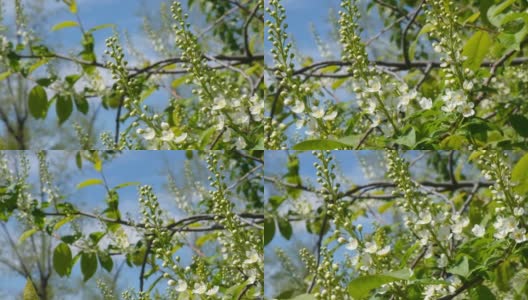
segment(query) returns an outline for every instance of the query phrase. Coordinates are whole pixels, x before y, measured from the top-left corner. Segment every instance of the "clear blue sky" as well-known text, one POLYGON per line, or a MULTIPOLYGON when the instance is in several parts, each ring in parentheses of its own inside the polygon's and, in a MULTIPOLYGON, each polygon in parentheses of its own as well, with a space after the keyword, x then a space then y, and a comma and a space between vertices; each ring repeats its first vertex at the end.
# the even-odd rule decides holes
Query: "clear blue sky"
MULTIPOLYGON (((121 155, 103 166, 103 171, 110 187, 126 182, 139 182, 152 186, 159 199, 161 207, 170 214, 177 218, 181 214, 176 208, 173 198, 164 186, 166 182, 166 171, 169 167, 176 176, 181 185, 185 156, 184 151, 126 151, 121 155)), ((92 186, 79 190, 75 188, 77 184, 91 178, 101 178, 99 173, 95 171, 89 163, 85 165, 82 171, 76 171, 75 161, 73 155, 67 156, 62 151, 50 151, 50 158, 66 160, 70 170, 64 188, 70 193, 67 200, 87 211, 101 210, 104 206, 105 192, 103 186, 92 186)), ((14 298, 22 289, 25 283, 25 279, 12 273, 1 273, 0 278, 0 298, 9 300, 14 298)), ((135 220, 139 213, 137 197, 137 187, 133 186, 119 190, 120 198, 120 207, 124 217, 128 212, 135 220)), ((130 268, 125 265, 118 283, 121 288, 132 287, 137 289, 139 282, 139 268, 130 268)), ((185 246, 177 254, 182 256, 182 264, 189 263, 192 253, 185 246)), ((31 172, 31 181, 35 182, 38 177, 38 169, 33 168, 31 172)), ((72 273, 72 277, 80 277, 80 268, 78 262, 72 273)), ((114 268, 121 262, 122 258, 114 258, 114 268)), ((37 167, 35 157, 31 156, 32 166, 37 167)), ((13 229, 14 225, 11 221, 10 228, 13 229)), ((63 280, 78 280, 69 278, 63 280)), ((159 285, 162 290, 165 286, 159 285)), ((83 295, 81 289, 79 296, 83 295)), ((90 227, 91 231, 97 230, 90 227)), ((57 279, 56 274, 52 277, 57 279)), ((150 281, 146 281, 147 286, 150 281)))

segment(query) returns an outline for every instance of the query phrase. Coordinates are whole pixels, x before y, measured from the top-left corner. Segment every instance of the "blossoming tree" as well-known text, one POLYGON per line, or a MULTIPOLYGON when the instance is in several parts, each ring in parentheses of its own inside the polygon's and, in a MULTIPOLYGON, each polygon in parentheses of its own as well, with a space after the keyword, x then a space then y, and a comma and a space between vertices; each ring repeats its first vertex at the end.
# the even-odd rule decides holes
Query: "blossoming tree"
POLYGON ((67 52, 49 44, 34 31, 32 20, 27 17, 23 0, 12 0, 15 18, 11 23, 0 26, 0 80, 23 81, 31 87, 29 94, 20 94, 16 114, 44 121, 50 109, 54 109, 58 125, 69 121, 76 127, 81 148, 136 149, 243 149, 263 148, 263 126, 259 123, 263 117, 263 17, 262 13, 263 1, 161 1, 160 22, 155 23, 145 17, 144 32, 152 43, 150 51, 157 53, 154 57, 146 57, 131 44, 123 30, 110 23, 87 28, 78 13, 84 6, 75 0, 62 0, 63 9, 69 9, 70 19, 57 21, 51 28, 51 33, 68 28, 78 28, 80 46, 67 52), (93 141, 83 126, 72 121, 72 113, 86 114, 101 109, 114 111, 115 130, 103 133, 98 141, 93 141), (204 29, 190 22, 188 12, 197 7, 206 23, 204 29), (100 41, 94 37, 104 31, 107 37, 104 54, 97 51, 100 41), (157 91, 165 94, 163 103, 150 96, 157 91))
POLYGON ((293 148, 300 150, 333 149, 368 149, 390 147, 409 149, 458 149, 469 146, 524 149, 527 145, 528 111, 526 100, 528 78, 525 65, 528 61, 525 48, 528 31, 527 1, 506 0, 502 1, 397 0, 375 0, 369 1, 347 0, 326 2, 329 8, 335 2, 340 2, 339 13, 331 11, 328 23, 335 29, 329 33, 314 30, 314 40, 318 47, 320 59, 309 56, 295 45, 294 40, 308 39, 306 35, 288 30, 288 11, 279 0, 271 0, 266 8, 267 14, 266 24, 269 44, 270 60, 267 66, 270 77, 266 102, 266 144, 268 149, 293 148), (364 30, 368 27, 376 28, 376 32, 364 30))
POLYGON ((273 281, 273 272, 280 272, 280 282, 292 282, 296 284, 281 285, 277 281, 272 296, 281 299, 522 299, 528 295, 526 214, 528 189, 528 154, 483 150, 470 153, 448 152, 422 152, 400 153, 396 151, 356 152, 363 170, 344 170, 334 156, 338 155, 350 162, 354 159, 354 152, 347 151, 325 152, 314 152, 312 157, 289 154, 286 174, 277 173, 276 169, 265 170, 266 190, 270 190, 266 205, 265 237, 264 241, 267 264, 275 266, 266 275, 266 281, 273 281), (308 246, 300 248, 298 256, 303 264, 295 264, 297 254, 288 251, 287 242, 280 244, 271 243, 279 234, 286 240, 303 240, 303 235, 311 235, 315 238, 314 249, 308 246), (299 176, 299 166, 306 167, 305 161, 315 159, 312 171, 299 176), (309 173, 315 174, 316 182, 311 182, 309 173), (272 247, 279 247, 274 256, 272 247), (304 268, 306 277, 300 276, 304 268))
MULTIPOLYGON (((206 155, 188 151, 185 166, 167 165, 172 209, 161 204, 153 187, 136 182, 123 182, 113 187, 105 174, 106 163, 123 154, 116 152, 81 151, 81 170, 94 169, 99 177, 86 179, 76 184, 76 189, 92 189, 102 186, 105 192, 104 200, 91 199, 88 208, 61 191, 54 182, 54 174, 48 169, 48 153, 42 151, 37 153, 27 152, 16 154, 0 152, 0 221, 4 229, 16 223, 22 230, 20 236, 9 236, 9 243, 22 246, 30 241, 41 246, 41 254, 50 253, 50 258, 32 265, 22 260, 18 262, 12 261, 13 266, 20 266, 21 274, 27 278, 24 300, 54 299, 43 281, 66 279, 74 273, 80 273, 85 282, 98 279, 97 271, 118 275, 122 268, 132 268, 137 274, 135 284, 128 282, 123 293, 119 294, 103 281, 97 280, 103 299, 158 299, 162 296, 171 299, 254 299, 262 295, 263 283, 262 212, 262 152, 212 152, 206 155), (137 186, 137 211, 123 211, 124 202, 120 197, 124 188, 137 186), (186 174, 186 187, 176 183, 175 174, 186 174), (38 174, 39 185, 31 185, 30 174, 38 174), (47 243, 39 244, 32 239, 40 235, 47 243), (6 157, 16 155, 15 169, 6 157), (38 162, 36 171, 31 170, 30 159, 38 162), (89 222, 91 226, 83 226, 83 222, 89 222)), ((53 152, 54 157, 68 154, 61 152, 53 152)), ((15 258, 22 259, 18 253, 15 258)))

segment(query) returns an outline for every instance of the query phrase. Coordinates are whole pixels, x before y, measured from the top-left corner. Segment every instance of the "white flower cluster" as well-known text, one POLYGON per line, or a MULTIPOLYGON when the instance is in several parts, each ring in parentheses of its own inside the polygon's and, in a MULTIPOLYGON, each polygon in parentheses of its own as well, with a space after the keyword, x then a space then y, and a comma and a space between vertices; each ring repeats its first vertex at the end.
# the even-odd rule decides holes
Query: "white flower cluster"
POLYGON ((161 130, 158 134, 155 129, 151 127, 143 128, 137 128, 136 133, 142 136, 145 140, 150 141, 154 141, 157 137, 161 141, 167 143, 174 143, 179 144, 185 141, 187 137, 187 133, 183 132, 177 136, 175 136, 174 132, 168 123, 162 121, 160 125, 161 130))
MULTIPOLYGON (((493 224, 495 231, 493 235, 495 238, 500 240, 508 238, 512 239, 517 243, 521 243, 527 240, 526 229, 520 224, 524 224, 525 211, 523 197, 516 193, 512 188, 513 184, 511 181, 511 171, 506 154, 500 151, 483 150, 479 158, 478 163, 482 171, 483 176, 494 183, 490 188, 492 196, 492 200, 499 205, 496 209, 497 217, 493 224)), ((476 228, 475 231, 479 232, 479 228, 476 228)))
POLYGON ((194 289, 190 290, 186 281, 180 279, 176 281, 172 280, 168 280, 168 284, 170 287, 174 287, 174 290, 179 293, 183 293, 189 291, 193 294, 195 295, 199 295, 214 296, 218 294, 219 288, 218 286, 214 286, 210 288, 208 288, 207 284, 206 284, 202 282, 198 282, 194 283, 194 289))
POLYGON ((468 100, 467 96, 464 92, 460 90, 456 91, 449 89, 445 91, 445 94, 440 98, 444 101, 444 105, 441 109, 446 112, 451 112, 456 111, 460 113, 465 117, 472 117, 475 113, 474 108, 474 104, 468 100))

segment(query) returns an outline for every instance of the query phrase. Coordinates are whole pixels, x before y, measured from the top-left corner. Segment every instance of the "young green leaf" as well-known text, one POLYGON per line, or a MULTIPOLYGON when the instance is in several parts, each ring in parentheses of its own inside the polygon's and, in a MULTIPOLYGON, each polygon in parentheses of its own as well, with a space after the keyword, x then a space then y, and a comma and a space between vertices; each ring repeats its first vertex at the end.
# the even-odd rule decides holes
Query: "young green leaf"
POLYGON ((287 219, 283 218, 278 218, 277 221, 278 221, 278 225, 279 231, 284 238, 288 240, 291 238, 292 234, 292 227, 290 223, 287 219))
POLYGON ((98 253, 98 258, 100 263, 103 268, 109 272, 111 272, 113 267, 113 261, 110 255, 106 252, 101 251, 101 252, 98 253))
POLYGON ((348 289, 349 295, 356 299, 360 299, 366 296, 373 290, 380 287, 385 284, 396 281, 403 280, 407 280, 412 276, 408 270, 401 270, 399 271, 390 272, 374 275, 370 275, 362 276, 352 280, 348 285, 348 289))
POLYGON ((463 48, 462 53, 463 56, 467 57, 467 59, 464 63, 464 67, 466 67, 474 71, 480 68, 481 64, 489 50, 492 44, 492 41, 490 37, 488 32, 482 30, 478 31, 468 40, 463 48))
POLYGON ((272 218, 266 218, 264 224, 264 246, 265 246, 270 243, 273 238, 275 234, 275 220, 272 218))
POLYGON ((71 21, 65 21, 57 24, 53 26, 51 30, 54 31, 55 31, 70 27, 77 27, 80 25, 75 21, 71 21))
POLYGON ((97 269, 97 258, 95 253, 88 252, 84 252, 81 256, 81 271, 84 277, 83 280, 86 281, 90 279, 95 273, 97 269))
POLYGON ((72 265, 72 254, 69 246, 65 243, 60 243, 55 249, 53 255, 53 265, 55 270, 60 277, 63 277, 70 274, 71 269, 72 265))
POLYGON ((297 144, 292 147, 293 150, 333 150, 337 149, 350 147, 350 145, 334 140, 313 139, 315 140, 308 140, 301 142, 297 144))
POLYGON ((43 87, 37 85, 31 90, 29 94, 28 105, 30 114, 36 119, 44 119, 46 116, 48 108, 48 100, 46 92, 43 87))
POLYGON ((79 189, 85 188, 85 187, 93 185, 98 185, 103 184, 103 181, 101 179, 91 178, 93 179, 88 179, 78 184, 76 188, 79 189))
POLYGON ((23 291, 23 300, 38 300, 40 299, 37 293, 33 283, 30 278, 27 278, 26 284, 23 291))
POLYGON ((525 154, 517 163, 514 167, 512 171, 511 179, 514 184, 517 184, 514 188, 517 193, 522 194, 528 193, 528 154, 525 154))
POLYGON ((58 117, 59 125, 62 125, 70 116, 73 110, 73 105, 72 100, 70 96, 63 95, 59 95, 57 96, 56 109, 56 113, 58 117))

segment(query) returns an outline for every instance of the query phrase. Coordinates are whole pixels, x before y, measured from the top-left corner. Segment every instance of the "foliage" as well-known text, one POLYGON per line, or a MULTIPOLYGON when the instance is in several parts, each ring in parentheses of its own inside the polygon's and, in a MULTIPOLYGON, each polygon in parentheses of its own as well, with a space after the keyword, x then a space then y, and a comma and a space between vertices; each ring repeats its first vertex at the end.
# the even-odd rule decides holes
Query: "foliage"
POLYGON ((283 6, 281 0, 269 0, 266 17, 270 54, 268 94, 266 98, 266 149, 379 149, 384 148, 415 149, 459 149, 470 146, 477 148, 523 149, 527 146, 526 135, 528 107, 524 99, 527 93, 526 44, 528 33, 528 2, 511 0, 481 1, 418 0, 400 1, 371 1, 341 0, 338 14, 330 12, 328 24, 334 30, 329 34, 320 34, 317 27, 313 31, 321 60, 297 50, 294 41, 307 38, 289 30, 287 20, 290 12, 283 6), (368 27, 374 25, 378 34, 368 36, 368 27))
POLYGON ((21 0, 13 0, 16 6, 17 16, 13 28, 17 29, 16 36, 1 26, 0 37, 0 80, 26 82, 32 87, 28 96, 18 95, 24 103, 23 107, 36 120, 42 122, 49 116, 49 110, 54 109, 59 127, 76 115, 98 114, 99 108, 115 112, 115 132, 104 132, 98 141, 91 140, 90 130, 82 130, 83 124, 76 124, 81 149, 105 148, 113 149, 261 149, 263 144, 263 128, 260 124, 263 114, 263 57, 262 53, 263 17, 259 13, 264 1, 227 1, 218 4, 214 1, 199 1, 199 6, 203 11, 206 21, 204 30, 190 27, 188 12, 198 2, 189 0, 186 5, 176 1, 163 2, 161 14, 168 28, 164 28, 167 40, 160 42, 150 23, 145 26, 147 36, 152 39, 158 57, 153 61, 136 57, 137 51, 133 45, 124 46, 122 40, 128 37, 113 24, 102 24, 85 29, 79 14, 83 7, 74 0, 63 1, 73 20, 59 20, 51 28, 51 34, 64 30, 75 30, 79 32, 80 44, 74 55, 67 54, 49 44, 32 29, 21 0), (96 57, 97 41, 95 37, 103 33, 107 36, 105 56, 96 57), (62 67, 56 67, 59 62, 77 66, 77 72, 65 74, 62 67), (160 104, 151 95, 156 92, 165 93, 166 99, 160 104), (168 5, 172 14, 167 17, 168 5))
MULTIPOLYGON (((271 247, 289 247, 287 240, 305 239, 305 235, 313 235, 315 240, 314 251, 309 247, 300 247, 299 255, 308 271, 300 286, 283 286, 272 290, 278 299, 305 299, 381 299, 523 299, 528 296, 526 269, 528 262, 526 258, 528 239, 526 231, 526 213, 528 197, 526 190, 528 165, 526 153, 483 150, 470 153, 450 152, 416 152, 406 153, 389 150, 360 153, 356 155, 366 158, 384 155, 379 162, 370 161, 370 166, 378 169, 376 174, 366 168, 361 184, 349 179, 362 172, 347 173, 333 156, 352 153, 342 151, 330 152, 326 151, 314 152, 316 183, 310 183, 309 172, 302 176, 302 184, 289 184, 277 170, 266 171, 265 179, 269 196, 266 206, 269 225, 266 230, 277 223, 286 222, 296 229, 281 236, 286 240, 281 244, 270 242, 265 250, 268 263, 272 264, 271 247), (291 195, 286 188, 303 192, 299 197, 291 195)), ((289 251, 276 256, 283 268, 292 269, 295 264, 284 262, 297 256, 289 251)), ((311 157, 293 152, 289 157, 299 157, 302 165, 311 157)), ((268 271, 266 279, 273 283, 273 271, 268 271)), ((296 271, 290 271, 282 275, 294 278, 296 271)), ((278 236, 275 228, 272 235, 267 240, 272 240, 278 236)))
MULTIPOLYGON (((40 187, 36 189, 31 185, 29 177, 31 169, 28 157, 34 153, 21 153, 15 159, 23 172, 12 169, 5 152, 0 152, 1 192, 0 208, 3 225, 16 219, 27 229, 18 239, 20 245, 33 241, 33 235, 43 234, 51 240, 52 257, 48 263, 53 265, 53 273, 63 278, 71 277, 75 269, 80 271, 83 281, 91 281, 96 279, 105 299, 116 299, 113 291, 101 278, 100 273, 119 274, 117 262, 121 261, 138 274, 137 288, 127 290, 119 297, 125 299, 155 299, 161 296, 173 299, 253 299, 262 294, 263 285, 262 240, 262 229, 259 224, 264 221, 262 197, 263 191, 261 181, 262 151, 244 152, 215 152, 205 153, 187 152, 186 165, 173 170, 168 166, 170 180, 172 172, 185 173, 192 185, 191 189, 182 187, 171 179, 168 184, 174 199, 172 208, 161 207, 158 197, 152 187, 138 182, 125 182, 111 187, 105 176, 105 165, 122 153, 115 152, 82 151, 77 153, 85 162, 78 168, 95 170, 100 178, 88 178, 77 185, 77 189, 89 190, 104 187, 106 196, 99 201, 92 199, 89 208, 94 207, 92 212, 62 192, 54 182, 48 163, 48 153, 42 151, 35 154, 38 161, 40 187), (136 187, 137 185, 139 212, 124 212, 120 197, 122 189, 136 187), (208 178, 205 182, 193 173, 206 172, 208 178), (97 209, 97 202, 104 204, 102 209, 97 209), (41 194, 43 200, 37 200, 36 194, 41 194), (197 169, 190 169, 190 164, 195 164, 197 169)), ((28 278, 24 296, 37 293, 44 296, 43 291, 34 288, 32 280, 42 280, 28 270, 24 270, 28 278)), ((59 152, 52 155, 65 155, 59 152)))

